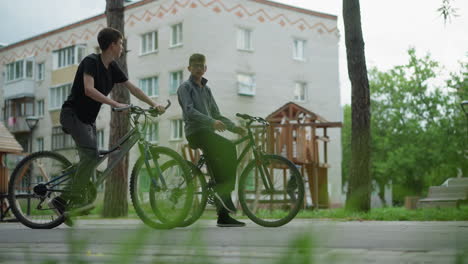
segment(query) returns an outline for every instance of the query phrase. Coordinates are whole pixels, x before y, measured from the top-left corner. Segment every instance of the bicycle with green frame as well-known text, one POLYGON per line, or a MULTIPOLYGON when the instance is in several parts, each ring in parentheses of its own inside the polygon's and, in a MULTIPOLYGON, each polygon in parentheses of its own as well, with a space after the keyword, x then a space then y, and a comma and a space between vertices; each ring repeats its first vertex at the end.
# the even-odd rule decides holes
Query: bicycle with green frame
MULTIPOLYGON (((238 158, 237 164, 240 164, 243 159, 248 156, 253 158, 245 167, 240 174, 238 185, 238 197, 243 213, 247 215, 252 221, 262 226, 269 227, 277 227, 288 223, 295 217, 302 207, 304 200, 304 185, 302 177, 296 166, 289 160, 281 156, 272 154, 268 154, 263 151, 263 147, 256 144, 252 124, 259 124, 265 135, 268 123, 264 118, 250 116, 246 114, 237 114, 237 116, 246 121, 247 134, 239 140, 233 141, 237 145, 247 142, 238 158), (251 150, 252 156, 248 155, 251 150)), ((213 195, 214 193, 213 188, 215 184, 214 177, 210 177, 211 173, 209 166, 207 165, 208 183, 201 168, 207 163, 204 155, 202 155, 196 165, 188 162, 191 166, 193 184, 195 189, 194 194, 193 205, 188 216, 179 226, 187 226, 193 223, 200 217, 204 210, 207 203, 213 204, 214 199, 213 195)))
MULTIPOLYGON (((131 105, 124 108, 113 108, 112 111, 128 111, 130 116, 131 130, 119 140, 117 144, 109 150, 100 150, 97 167, 113 154, 113 160, 108 162, 106 169, 102 172, 97 171, 96 176, 87 184, 86 191, 89 203, 95 201, 97 194, 97 187, 101 185, 120 160, 137 144, 140 154, 132 170, 130 181, 130 196, 137 215, 150 227, 161 229, 172 228, 179 225, 187 217, 193 198, 193 186, 190 181, 190 169, 185 160, 176 152, 169 148, 151 144, 144 139, 149 125, 160 114, 155 108, 145 109, 131 105), (164 214, 165 221, 161 223, 159 214, 164 214)), ((44 229, 54 228, 64 222, 67 212, 62 215, 56 213, 53 207, 49 206, 51 200, 63 193, 69 191, 76 168, 76 164, 72 164, 69 160, 59 153, 50 151, 40 151, 29 155, 16 166, 10 178, 8 199, 13 213, 21 223, 31 228, 44 229)), ((166 109, 171 105, 169 100, 166 109)), ((71 211, 75 214, 84 213, 71 211)))

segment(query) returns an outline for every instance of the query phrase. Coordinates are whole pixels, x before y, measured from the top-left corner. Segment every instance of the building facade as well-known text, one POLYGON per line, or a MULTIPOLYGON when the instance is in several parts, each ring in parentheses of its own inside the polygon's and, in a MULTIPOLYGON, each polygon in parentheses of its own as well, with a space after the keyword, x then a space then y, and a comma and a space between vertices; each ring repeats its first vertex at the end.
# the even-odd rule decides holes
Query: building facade
MULTIPOLYGON (((184 142, 182 113, 177 101, 176 91, 180 83, 189 77, 188 58, 193 53, 204 53, 207 58, 208 71, 205 76, 223 114, 235 121, 237 112, 265 117, 289 101, 293 101, 331 121, 341 121, 340 93, 338 71, 338 47, 339 35, 336 16, 298 8, 264 0, 170 0, 150 1, 145 0, 125 6, 125 35, 127 39, 129 79, 161 104, 170 99, 173 105, 152 127, 153 132, 147 139, 178 150, 184 142)), ((86 54, 98 52, 97 33, 106 26, 105 15, 99 15, 4 47, 0 49, 0 94, 1 118, 25 149, 61 151, 73 160, 76 156, 70 136, 62 133, 59 122, 60 107, 68 95, 78 64, 86 54), (38 125, 32 132, 24 121, 27 116, 39 117, 38 125)), ((341 203, 343 199, 341 184, 341 133, 338 128, 328 132, 331 139, 329 146, 329 192, 332 203, 341 203)), ((99 148, 108 148, 110 106, 103 106, 97 120, 99 148)), ((136 159, 138 153, 136 148, 130 157, 130 168, 136 159)), ((145 105, 132 98, 132 104, 145 105)))

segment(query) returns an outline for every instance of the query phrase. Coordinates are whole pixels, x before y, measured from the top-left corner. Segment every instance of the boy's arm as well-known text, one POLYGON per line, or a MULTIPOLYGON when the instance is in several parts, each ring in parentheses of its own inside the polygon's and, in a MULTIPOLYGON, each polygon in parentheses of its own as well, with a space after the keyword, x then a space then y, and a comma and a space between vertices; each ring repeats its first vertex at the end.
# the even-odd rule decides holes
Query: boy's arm
POLYGON ((127 81, 123 83, 127 88, 130 92, 130 93, 136 97, 140 100, 146 103, 152 107, 156 108, 160 111, 164 112, 165 108, 161 105, 156 104, 156 102, 155 102, 149 97, 139 88, 134 85, 134 84, 127 80, 127 81))
POLYGON ((223 122, 226 126, 228 130, 232 132, 236 132, 236 125, 229 119, 221 115, 221 114, 214 98, 210 90, 209 95, 210 93, 210 99, 211 103, 210 104, 211 110, 210 108, 211 113, 216 120, 219 120, 223 122))
POLYGON ((195 109, 191 96, 189 92, 186 88, 182 86, 181 85, 177 91, 178 99, 178 100, 184 114, 185 115, 191 120, 208 126, 213 127, 215 120, 207 115, 204 114, 195 109))
POLYGON ((99 92, 94 86, 94 77, 86 73, 83 74, 84 87, 84 91, 85 95, 98 102, 105 104, 107 104, 114 107, 125 107, 126 105, 127 104, 122 104, 115 101, 99 92))

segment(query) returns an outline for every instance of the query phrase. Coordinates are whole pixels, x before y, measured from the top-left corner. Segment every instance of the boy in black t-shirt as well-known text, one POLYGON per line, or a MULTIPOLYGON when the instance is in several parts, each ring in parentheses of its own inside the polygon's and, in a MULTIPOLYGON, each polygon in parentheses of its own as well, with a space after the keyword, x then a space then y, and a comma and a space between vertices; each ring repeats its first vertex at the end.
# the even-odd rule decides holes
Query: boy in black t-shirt
MULTIPOLYGON (((127 105, 115 101, 107 97, 115 83, 123 83, 134 96, 162 112, 166 109, 162 106, 157 104, 142 91, 130 82, 115 60, 120 57, 123 49, 123 36, 119 31, 112 28, 104 28, 99 33, 97 38, 102 54, 91 54, 84 58, 78 67, 70 94, 62 106, 60 117, 60 122, 64 131, 72 136, 78 148, 80 160, 78 164, 76 173, 73 179, 69 194, 65 193, 51 201, 51 205, 60 214, 71 208, 84 207, 89 206, 86 195, 85 187, 94 172, 98 155, 95 120, 103 103, 115 107, 126 107, 127 105)), ((71 225, 71 220, 67 219, 65 223, 71 225)))

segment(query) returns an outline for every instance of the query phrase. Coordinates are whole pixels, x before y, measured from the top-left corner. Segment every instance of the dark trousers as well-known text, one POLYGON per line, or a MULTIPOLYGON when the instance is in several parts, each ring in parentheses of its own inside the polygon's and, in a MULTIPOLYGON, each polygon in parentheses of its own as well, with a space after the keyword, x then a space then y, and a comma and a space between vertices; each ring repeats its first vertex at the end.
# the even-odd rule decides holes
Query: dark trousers
MULTIPOLYGON (((97 140, 97 134, 95 124, 87 124, 80 121, 72 108, 65 107, 61 109, 60 122, 64 131, 70 134, 75 142, 79 153, 80 160, 77 166, 77 170, 72 180, 71 187, 71 193, 74 195, 85 193, 83 191, 87 184, 94 175, 98 157, 97 140)), ((65 199, 71 199, 75 197, 66 197, 65 199)), ((78 200, 85 197, 79 197, 78 200)))
POLYGON ((229 140, 211 131, 200 131, 188 136, 187 139, 192 148, 200 148, 206 157, 207 163, 216 183, 216 190, 220 195, 227 196, 234 190, 236 181, 237 155, 235 145, 229 140))

